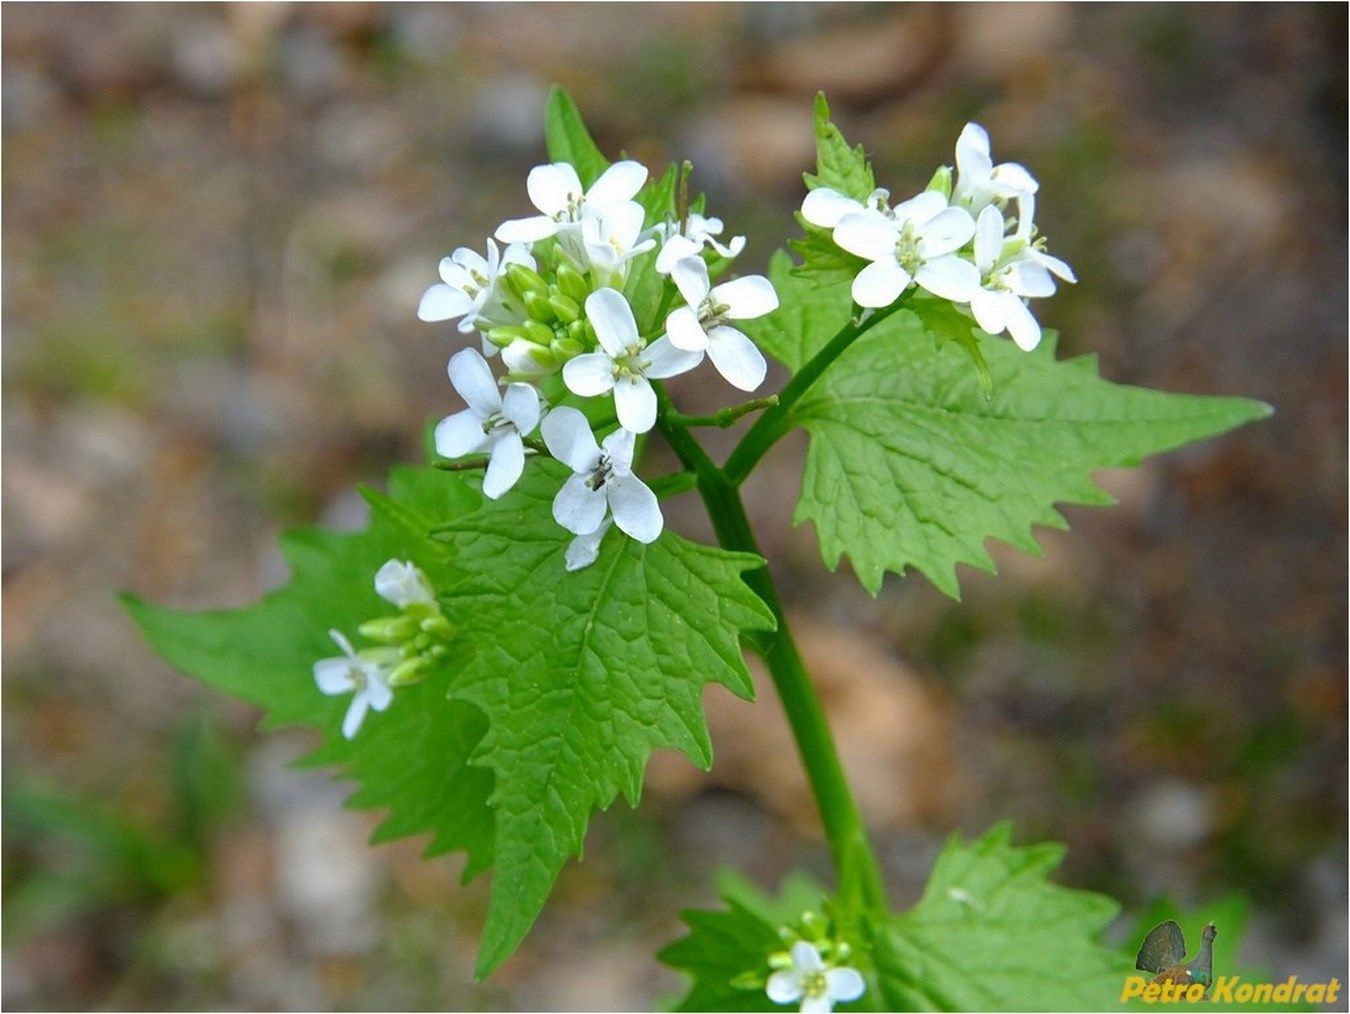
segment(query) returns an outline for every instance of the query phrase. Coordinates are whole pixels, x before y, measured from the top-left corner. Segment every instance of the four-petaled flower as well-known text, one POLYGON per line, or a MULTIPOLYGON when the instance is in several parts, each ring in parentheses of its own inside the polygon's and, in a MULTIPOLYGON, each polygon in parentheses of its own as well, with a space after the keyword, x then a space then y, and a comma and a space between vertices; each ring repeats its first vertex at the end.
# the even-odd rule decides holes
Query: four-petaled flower
POLYGON ((864 980, 858 971, 849 967, 827 967, 818 949, 809 942, 798 940, 791 949, 792 967, 773 972, 767 981, 766 992, 771 1001, 778 1004, 800 1003, 801 1014, 830 1014, 836 1003, 857 1000, 865 990, 864 980))
POLYGON ((628 200, 599 214, 586 217, 581 223, 581 239, 589 264, 601 282, 621 284, 626 273, 628 262, 637 256, 654 248, 655 238, 642 236, 645 211, 640 204, 628 200))
POLYGON ((464 349, 450 359, 448 371, 452 385, 468 404, 468 408, 445 418, 436 426, 435 443, 437 454, 449 458, 486 450, 490 459, 483 481, 483 493, 491 499, 497 499, 510 489, 520 477, 524 464, 523 438, 536 427, 540 414, 539 395, 532 386, 522 383, 509 384, 503 397, 486 361, 475 349, 464 349))
POLYGON ((667 378, 689 371, 701 361, 703 353, 681 350, 664 336, 647 346, 640 336, 634 316, 626 299, 616 290, 604 288, 588 295, 584 309, 602 349, 579 355, 566 362, 562 377, 569 390, 583 398, 613 392, 617 418, 622 427, 635 433, 647 432, 654 425, 657 412, 657 398, 649 380, 667 378))
MULTIPOLYGON (((590 535, 600 530, 609 512, 620 530, 642 543, 651 543, 661 534, 663 520, 656 495, 631 471, 635 437, 633 432, 622 428, 610 433, 599 446, 585 417, 578 409, 564 407, 553 410, 544 420, 542 431, 545 442, 552 455, 572 468, 575 474, 566 481, 553 502, 553 516, 561 526, 577 535, 590 535)), ((578 551, 578 558, 583 559, 588 549, 583 546, 578 551)))
MULTIPOLYGON (((500 283, 509 264, 520 264, 534 270, 535 262, 526 245, 510 244, 501 253, 493 240, 488 238, 486 259, 469 248, 461 247, 440 261, 439 270, 442 281, 429 287, 422 296, 417 311, 418 318, 427 322, 438 322, 459 317, 458 331, 465 333, 473 331, 480 320, 507 323, 510 316, 522 314, 524 309, 510 306, 511 297, 500 283)), ((496 349, 484 341, 484 348, 490 356, 496 349)))
POLYGON ((876 308, 891 305, 913 281, 936 296, 964 303, 979 286, 979 274, 974 265, 954 253, 970 240, 975 230, 975 222, 963 208, 949 207, 945 197, 937 191, 926 191, 897 206, 890 216, 872 211, 845 214, 834 231, 834 241, 842 248, 872 262, 853 280, 852 295, 859 306, 876 308))
POLYGON ((974 123, 967 123, 958 138, 955 149, 957 172, 952 195, 952 203, 967 207, 974 213, 996 200, 1027 197, 1036 194, 1039 184, 1020 163, 1009 162, 993 165, 990 140, 984 128, 974 123))
POLYGON ((533 243, 572 228, 585 217, 601 214, 634 198, 645 182, 648 174, 646 168, 636 161, 624 160, 613 164, 585 191, 575 170, 569 163, 560 162, 534 167, 527 176, 527 194, 541 215, 505 221, 496 231, 496 238, 506 242, 533 243))
POLYGON ((710 247, 721 257, 729 259, 738 256, 746 244, 745 236, 733 236, 726 245, 718 240, 725 226, 721 219, 714 217, 707 217, 692 211, 687 214, 683 223, 671 222, 657 227, 656 232, 664 239, 655 263, 657 273, 669 275, 677 262, 688 257, 699 256, 705 246, 710 247))
POLYGON ((746 276, 711 287, 707 265, 699 256, 679 260, 671 274, 687 305, 676 309, 666 319, 666 332, 670 343, 678 349, 700 353, 706 351, 714 366, 729 383, 743 391, 753 391, 763 382, 767 368, 764 356, 750 339, 727 321, 754 319, 775 310, 780 303, 772 285, 765 276, 746 276))
POLYGON ((322 659, 313 664, 313 674, 319 689, 324 695, 335 696, 351 692, 354 694, 343 721, 342 731, 345 738, 352 739, 357 733, 368 709, 381 712, 387 709, 393 699, 393 692, 387 682, 387 674, 384 665, 358 655, 346 637, 338 630, 330 630, 329 635, 342 651, 344 656, 322 659))
POLYGON ((404 609, 413 604, 436 605, 436 599, 433 590, 417 567, 412 562, 390 559, 376 571, 374 583, 377 594, 400 609, 404 609))

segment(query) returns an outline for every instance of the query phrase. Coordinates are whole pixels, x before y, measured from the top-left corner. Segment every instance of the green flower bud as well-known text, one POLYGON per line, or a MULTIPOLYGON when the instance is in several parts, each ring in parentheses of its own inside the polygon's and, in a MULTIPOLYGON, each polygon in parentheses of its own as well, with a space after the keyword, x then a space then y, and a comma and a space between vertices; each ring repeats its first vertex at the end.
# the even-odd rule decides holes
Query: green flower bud
MULTIPOLYGON (((792 960, 789 952, 785 951, 771 953, 768 959, 768 963, 771 968, 777 970, 789 968, 792 966, 792 960)), ((785 932, 790 932, 785 928, 778 931, 781 938, 785 932)), ((792 942, 795 942, 795 933, 794 938, 792 942)))
POLYGON ((565 361, 585 351, 585 347, 579 342, 569 337, 555 338, 550 345, 550 350, 558 360, 565 361))
POLYGON ((548 285, 537 272, 521 264, 512 263, 507 269, 507 280, 514 292, 523 299, 527 292, 533 292, 546 298, 548 294, 548 285))
POLYGON ((578 320, 581 315, 581 309, 577 302, 559 292, 554 292, 549 299, 549 303, 558 319, 569 324, 578 320))
POLYGON ((559 291, 579 306, 584 305, 586 298, 591 294, 591 287, 584 275, 571 265, 566 263, 561 263, 558 267, 556 273, 556 283, 559 291))
POLYGON ((583 320, 577 320, 568 325, 566 329, 567 336, 573 340, 578 342, 584 346, 589 346, 595 343, 593 334, 590 330, 587 322, 583 320))
POLYGON ((814 940, 820 940, 826 935, 829 925, 828 919, 820 912, 813 910, 808 910, 801 916, 801 923, 808 937, 814 940))
POLYGON ((489 329, 486 336, 489 342, 499 348, 505 348, 515 341, 527 338, 524 328, 517 326, 500 326, 489 329))
POLYGON ((433 637, 448 640, 456 634, 456 627, 443 615, 438 613, 421 621, 420 627, 425 632, 433 637))
POLYGON ((395 689, 417 683, 428 675, 427 663, 425 659, 417 657, 405 661, 396 666, 390 674, 387 681, 390 687, 395 689))
POLYGON ((410 617, 402 615, 394 617, 386 617, 365 622, 358 627, 358 632, 366 639, 380 643, 394 645, 403 643, 417 632, 417 622, 410 617))
POLYGON ((937 169, 926 188, 927 191, 935 191, 941 193, 945 198, 950 199, 953 185, 952 171, 951 167, 943 165, 937 169))
POLYGON ((522 327, 528 340, 534 344, 547 347, 552 341, 554 336, 553 329, 536 320, 529 320, 522 327))
POLYGON ((731 979, 729 983, 733 989, 742 990, 759 990, 764 988, 766 980, 762 972, 754 971, 748 971, 740 974, 731 979))
POLYGON ((546 295, 542 295, 534 291, 526 291, 522 296, 526 311, 533 321, 545 324, 551 324, 555 319, 555 314, 550 300, 546 295))

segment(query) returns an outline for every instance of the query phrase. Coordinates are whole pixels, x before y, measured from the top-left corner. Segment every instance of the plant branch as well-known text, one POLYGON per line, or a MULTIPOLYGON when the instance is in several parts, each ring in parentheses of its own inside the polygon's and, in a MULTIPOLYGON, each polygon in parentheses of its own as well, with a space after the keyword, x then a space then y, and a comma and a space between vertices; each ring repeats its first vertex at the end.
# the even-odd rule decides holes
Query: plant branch
MULTIPOLYGON (((888 911, 884 883, 864 825, 845 776, 826 716, 793 640, 782 604, 767 566, 761 566, 744 573, 745 582, 768 606, 776 621, 776 631, 750 639, 752 644, 764 660, 785 711, 818 808, 839 880, 840 895, 874 912, 888 911)), ((657 426, 695 479, 722 548, 762 556, 735 484, 713 462, 687 428, 672 419, 674 408, 662 386, 655 383, 659 404, 657 426)))
POLYGON ((771 395, 721 409, 708 415, 689 415, 672 411, 668 417, 672 423, 685 427, 709 427, 728 428, 743 416, 752 412, 772 407, 778 404, 780 398, 776 395, 771 395))
POLYGON ((763 456, 791 427, 791 414, 797 403, 832 363, 861 336, 905 305, 903 298, 889 306, 878 310, 860 323, 851 321, 843 328, 792 377, 779 396, 778 404, 759 418, 733 450, 722 468, 726 478, 734 485, 740 485, 763 456))
MULTIPOLYGON (((450 460, 443 459, 432 462, 432 467, 447 471, 464 471, 485 469, 490 462, 490 457, 486 455, 475 456, 450 460)), ((540 439, 527 437, 522 442, 526 448, 538 454, 548 455, 547 446, 540 439)))

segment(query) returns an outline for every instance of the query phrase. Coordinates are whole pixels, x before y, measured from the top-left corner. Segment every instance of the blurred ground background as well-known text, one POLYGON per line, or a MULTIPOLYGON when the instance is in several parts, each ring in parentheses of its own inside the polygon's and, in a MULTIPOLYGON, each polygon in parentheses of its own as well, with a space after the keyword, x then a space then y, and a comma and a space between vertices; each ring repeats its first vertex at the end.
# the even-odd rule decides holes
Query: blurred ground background
MULTIPOLYGON (((1191 392, 1252 394, 1277 406, 1273 420, 1104 480, 1123 503, 1115 510, 1069 509, 1073 532, 1046 534, 1044 561, 1001 552, 1002 577, 968 573, 960 606, 917 578, 890 581, 877 600, 821 568, 811 529, 790 529, 801 443, 780 447, 748 492, 823 687, 898 900, 912 900, 944 835, 1013 818, 1019 836, 1068 842, 1067 882, 1112 893, 1136 911, 1161 893, 1198 905, 1237 891, 1251 902, 1249 957, 1277 973, 1344 977, 1346 938, 1346 235, 1345 9, 1339 5, 1057 6, 101 6, 9 4, 3 8, 4 525, 4 1006, 12 1008, 625 1008, 659 1003, 679 986, 650 953, 678 933, 677 907, 712 900, 712 868, 728 863, 771 885, 791 866, 827 867, 773 696, 751 708, 721 695, 713 710, 718 763, 709 779, 673 757, 658 757, 642 808, 604 814, 521 953, 482 987, 469 976, 486 883, 458 889, 454 862, 419 862, 417 842, 366 849, 372 817, 340 810, 342 787, 286 767, 308 739, 255 734, 255 713, 180 679, 143 645, 111 596, 120 587, 185 607, 243 603, 283 579, 273 536, 298 522, 360 523, 354 485, 417 455, 422 421, 453 408, 443 364, 459 340, 412 314, 439 256, 527 209, 522 173, 541 159, 540 107, 550 81, 571 87, 603 146, 658 164, 688 154, 715 210, 752 239, 740 270, 757 269, 786 231, 811 156, 810 97, 820 87, 895 191, 921 187, 968 117, 991 128, 996 155, 1028 163, 1044 183, 1037 218, 1083 280, 1041 310, 1071 352, 1096 351, 1109 378, 1191 392)), ((694 536, 706 531, 689 496, 674 507, 673 525, 694 536)))

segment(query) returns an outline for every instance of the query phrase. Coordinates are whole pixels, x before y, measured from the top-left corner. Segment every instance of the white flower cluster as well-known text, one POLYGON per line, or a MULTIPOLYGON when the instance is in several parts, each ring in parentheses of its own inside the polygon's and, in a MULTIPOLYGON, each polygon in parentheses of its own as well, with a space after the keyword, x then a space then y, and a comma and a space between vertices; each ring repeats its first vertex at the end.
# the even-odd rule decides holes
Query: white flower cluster
POLYGON ((853 967, 827 964, 818 947, 804 940, 798 940, 791 948, 788 962, 769 976, 766 986, 766 994, 774 1004, 797 1004, 801 1014, 831 1014, 835 1003, 858 1000, 865 991, 865 983, 861 974, 853 967))
POLYGON ((892 207, 887 190, 876 190, 862 203, 828 188, 813 189, 802 202, 802 216, 811 224, 831 230, 836 245, 870 262, 854 279, 851 292, 857 305, 874 309, 891 305, 913 284, 967 309, 981 329, 991 334, 1008 333, 1021 349, 1032 351, 1041 341, 1041 328, 1025 301, 1054 294, 1056 277, 1069 282, 1077 281, 1068 264, 1046 252, 1044 237, 1038 235, 1033 219, 1038 183, 1020 163, 993 164, 988 133, 976 123, 967 124, 959 137, 955 149, 956 175, 954 183, 949 169, 940 169, 927 190, 892 207))
POLYGON ((395 690, 424 678, 431 664, 446 653, 445 642, 454 636, 454 629, 442 613, 433 590, 425 576, 412 562, 391 559, 381 566, 373 578, 376 594, 400 610, 400 615, 376 619, 360 625, 359 633, 379 646, 357 651, 342 631, 330 630, 328 634, 341 650, 343 655, 320 660, 313 664, 313 676, 321 693, 331 696, 353 693, 342 727, 345 738, 354 738, 369 710, 384 712, 392 702, 395 690))
POLYGON ((636 199, 649 174, 641 164, 627 159, 611 165, 587 190, 571 165, 562 162, 533 168, 525 186, 538 214, 503 223, 487 245, 487 258, 462 247, 440 262, 441 281, 424 292, 417 315, 426 322, 459 318, 459 332, 480 334, 482 351, 463 349, 449 360, 450 381, 469 407, 439 423, 435 436, 437 453, 450 459, 481 452, 489 456, 482 491, 495 500, 511 489, 523 472, 527 448, 546 451, 575 471, 554 501, 554 519, 576 536, 566 555, 566 569, 575 570, 593 563, 610 524, 643 543, 657 539, 664 524, 656 496, 632 472, 635 438, 655 426, 659 403, 651 382, 685 373, 707 359, 730 384, 746 392, 758 388, 766 374, 765 358, 734 322, 770 313, 779 303, 769 279, 751 275, 713 286, 704 253, 731 259, 744 248, 744 236, 722 243, 723 222, 694 212, 646 226, 646 209, 636 199), (624 290, 636 259, 655 250, 654 270, 670 279, 675 294, 664 322, 652 334, 642 334, 624 290), (612 398, 616 429, 598 443, 584 414, 574 407, 550 407, 540 389, 556 374, 567 392, 579 398, 612 398), (499 382, 486 361, 500 350, 506 374, 499 382), (542 430, 543 448, 529 438, 537 426, 542 430))

